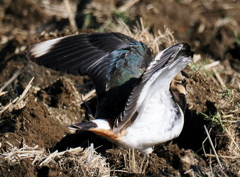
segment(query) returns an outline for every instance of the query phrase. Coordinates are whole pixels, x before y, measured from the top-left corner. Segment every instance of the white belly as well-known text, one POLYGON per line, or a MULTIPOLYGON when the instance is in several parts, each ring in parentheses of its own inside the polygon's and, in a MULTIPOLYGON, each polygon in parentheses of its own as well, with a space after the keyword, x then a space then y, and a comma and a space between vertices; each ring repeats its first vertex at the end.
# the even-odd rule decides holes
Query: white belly
POLYGON ((165 93, 161 93, 158 91, 152 95, 150 99, 140 107, 138 111, 138 115, 136 119, 133 124, 128 127, 126 136, 120 137, 120 143, 126 146, 138 149, 142 151, 148 148, 150 148, 154 145, 165 142, 174 138, 178 136, 183 128, 184 118, 183 114, 180 108, 172 99, 170 92, 165 93))

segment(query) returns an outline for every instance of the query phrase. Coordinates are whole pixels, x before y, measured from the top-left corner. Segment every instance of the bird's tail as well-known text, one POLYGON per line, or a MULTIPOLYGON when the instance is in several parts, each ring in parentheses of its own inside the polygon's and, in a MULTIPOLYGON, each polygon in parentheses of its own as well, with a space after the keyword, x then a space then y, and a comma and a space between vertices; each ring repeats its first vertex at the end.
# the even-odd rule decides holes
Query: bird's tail
POLYGON ((113 133, 111 126, 110 128, 109 122, 105 119, 96 119, 92 121, 79 123, 71 125, 68 125, 69 127, 74 129, 79 130, 89 131, 101 136, 102 136, 114 142, 117 141, 117 140, 121 134, 117 135, 113 133))
POLYGON ((88 130, 93 129, 98 127, 96 123, 90 121, 88 122, 83 122, 75 124, 69 125, 68 126, 68 127, 78 130, 88 130))

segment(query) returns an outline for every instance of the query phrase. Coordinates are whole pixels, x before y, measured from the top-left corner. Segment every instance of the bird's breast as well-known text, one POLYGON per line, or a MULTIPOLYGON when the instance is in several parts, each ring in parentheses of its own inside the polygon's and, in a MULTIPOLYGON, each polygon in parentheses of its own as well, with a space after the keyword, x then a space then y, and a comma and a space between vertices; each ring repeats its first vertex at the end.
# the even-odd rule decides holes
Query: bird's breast
POLYGON ((170 92, 168 90, 167 92, 159 90, 150 97, 144 105, 138 111, 138 115, 136 119, 127 129, 126 135, 119 138, 120 141, 123 145, 141 150, 145 149, 154 145, 162 143, 172 139, 178 136, 182 129, 184 120, 182 111, 178 105, 174 101, 170 92))

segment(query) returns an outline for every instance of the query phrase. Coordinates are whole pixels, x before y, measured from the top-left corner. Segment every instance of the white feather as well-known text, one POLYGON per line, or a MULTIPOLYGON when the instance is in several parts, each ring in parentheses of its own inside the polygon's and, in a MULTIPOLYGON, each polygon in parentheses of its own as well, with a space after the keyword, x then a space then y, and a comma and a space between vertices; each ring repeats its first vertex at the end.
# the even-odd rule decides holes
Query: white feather
POLYGON ((30 54, 34 57, 37 58, 42 56, 49 52, 50 50, 53 46, 53 45, 57 43, 64 38, 66 37, 60 37, 62 38, 58 38, 42 42, 31 46, 30 50, 30 54))
POLYGON ((184 120, 184 116, 182 111, 178 104, 174 101, 171 94, 169 90, 170 84, 172 80, 181 70, 185 68, 187 64, 191 59, 191 57, 183 57, 180 59, 175 61, 167 67, 163 68, 152 75, 152 76, 144 86, 137 102, 138 108, 138 115, 135 121, 128 127, 126 136, 120 137, 120 143, 126 146, 138 149, 145 152, 149 152, 151 147, 157 144, 162 143, 177 137, 180 133, 183 127, 184 120))

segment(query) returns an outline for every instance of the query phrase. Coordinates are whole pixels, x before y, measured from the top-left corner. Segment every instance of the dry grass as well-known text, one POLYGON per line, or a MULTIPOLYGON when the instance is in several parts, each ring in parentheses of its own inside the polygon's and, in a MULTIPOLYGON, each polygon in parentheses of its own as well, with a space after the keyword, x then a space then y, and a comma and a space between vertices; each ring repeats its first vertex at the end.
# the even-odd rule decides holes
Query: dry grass
POLYGON ((128 153, 124 154, 124 160, 125 168, 128 173, 130 172, 131 173, 143 174, 147 171, 146 170, 148 164, 148 160, 149 160, 147 156, 145 155, 143 159, 141 160, 143 161, 136 161, 135 155, 135 151, 137 150, 132 149, 128 149, 128 153))
POLYGON ((60 18, 70 18, 70 21, 72 21, 72 17, 71 16, 76 13, 77 9, 76 2, 75 0, 71 1, 73 0, 56 1, 44 0, 45 1, 40 1, 40 5, 46 13, 47 14, 50 16, 56 16, 60 18))
MULTIPOLYGON (((1 106, 1 102, 0 104, 1 108, 0 109, 0 113, 2 113, 7 110, 12 111, 14 109, 20 109, 24 107, 26 105, 27 101, 26 101, 28 94, 29 91, 32 86, 31 84, 34 78, 32 78, 29 82, 22 94, 18 97, 17 97, 12 101, 8 104, 4 106, 1 106)), ((17 76, 15 77, 16 74, 14 74, 14 76, 6 83, 10 83, 9 84, 17 78, 17 76), (13 78, 15 79, 12 79, 13 78)), ((0 91, 0 96, 5 94, 7 92, 4 92, 0 91)), ((19 72, 16 73, 19 74, 19 72)))
POLYGON ((213 60, 215 59, 207 58, 203 58, 201 55, 195 54, 193 61, 190 65, 191 69, 195 71, 200 71, 205 74, 205 76, 209 77, 215 84, 223 88, 227 88, 236 89, 239 93, 240 89, 240 74, 231 68, 230 64, 228 60, 224 60, 223 62, 217 61, 213 60))
POLYGON ((48 157, 39 164, 40 166, 45 165, 53 166, 57 167, 61 169, 62 172, 67 171, 71 174, 75 174, 75 175, 87 177, 90 176, 109 176, 110 174, 110 169, 109 165, 106 161, 106 158, 97 153, 93 147, 92 143, 91 146, 87 148, 83 151, 83 149, 79 147, 77 148, 67 150, 63 152, 57 152, 57 151, 53 153, 48 155, 48 157))
POLYGON ((9 146, 10 147, 8 151, 3 153, 0 153, 0 161, 7 161, 10 165, 14 165, 20 163, 20 161, 24 159, 28 159, 34 164, 38 162, 42 159, 46 157, 46 152, 44 148, 39 148, 38 146, 32 147, 30 147, 23 142, 23 147, 19 148, 18 148, 14 146, 8 142, 7 142, 9 146))
POLYGON ((170 29, 166 27, 164 29, 166 30, 162 31, 158 30, 158 34, 153 34, 149 32, 149 28, 145 26, 143 21, 141 18, 139 23, 131 31, 129 28, 125 23, 120 20, 119 19, 118 24, 112 24, 107 28, 109 28, 113 31, 122 33, 134 38, 139 41, 141 41, 143 42, 151 48, 154 55, 155 55, 161 51, 163 49, 172 45, 176 43, 176 41, 173 35, 173 33, 170 29))
MULTIPOLYGON (((218 125, 222 128, 222 132, 217 132, 218 136, 226 137, 228 141, 224 151, 217 149, 218 146, 217 139, 211 139, 211 136, 217 133, 212 131, 212 128, 208 128, 204 127, 206 132, 207 136, 202 146, 204 151, 204 156, 208 158, 209 172, 206 173, 210 176, 214 176, 217 170, 223 175, 227 176, 229 175, 225 174, 226 164, 233 162, 239 164, 240 162, 240 150, 238 132, 238 124, 240 120, 239 100, 240 92, 239 94, 240 89, 239 85, 240 79, 240 75, 230 67, 230 63, 226 60, 222 62, 218 61, 208 58, 204 59, 199 55, 195 55, 194 59, 192 63, 190 63, 190 68, 194 71, 203 73, 210 82, 213 82, 216 86, 213 96, 216 95, 219 99, 214 103, 217 109, 216 115, 204 115, 211 119, 213 126, 218 125), (211 149, 206 149, 204 148, 208 141, 209 143, 210 141, 211 149), (213 165, 216 161, 218 165, 213 165), (228 79, 232 79, 229 81, 228 79)), ((212 126, 208 125, 210 127, 212 126)))
POLYGON ((24 143, 22 148, 17 148, 12 145, 8 143, 11 148, 6 152, 0 154, 0 162, 7 162, 11 165, 19 164, 23 159, 27 159, 31 161, 32 165, 39 166, 39 167, 44 166, 53 166, 63 172, 67 172, 74 175, 87 177, 92 176, 110 176, 110 169, 109 165, 104 157, 97 153, 93 147, 93 144, 89 147, 84 150, 80 147, 75 148, 71 149, 61 152, 56 151, 52 153, 47 153, 44 148, 38 148, 38 146, 30 147, 24 143))

